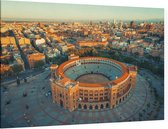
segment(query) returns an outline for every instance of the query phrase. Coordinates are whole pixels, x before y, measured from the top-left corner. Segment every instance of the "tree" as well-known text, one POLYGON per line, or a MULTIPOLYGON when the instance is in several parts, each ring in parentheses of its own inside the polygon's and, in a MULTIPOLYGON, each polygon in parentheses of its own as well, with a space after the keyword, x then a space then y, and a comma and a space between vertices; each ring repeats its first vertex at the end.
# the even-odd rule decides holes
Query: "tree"
POLYGON ((92 56, 96 56, 98 53, 96 49, 94 47, 92 50, 92 56))
POLYGON ((29 108, 29 105, 26 104, 25 107, 28 111, 29 108))
POLYGON ((142 117, 143 116, 142 113, 139 113, 139 117, 142 117))
POLYGON ((40 68, 45 64, 43 60, 39 60, 41 61, 37 61, 35 64, 35 68, 40 68))
POLYGON ((139 53, 137 52, 133 53, 137 56, 139 56, 139 53))
POLYGON ((146 111, 144 108, 143 110, 144 114, 146 111))
POLYGON ((10 104, 11 102, 11 100, 7 100, 5 104, 6 105, 10 104))
POLYGON ((148 103, 147 106, 147 108, 150 108, 150 103, 148 103))
POLYGON ((12 68, 13 72, 17 74, 21 72, 23 69, 22 65, 20 64, 16 64, 12 66, 12 68))

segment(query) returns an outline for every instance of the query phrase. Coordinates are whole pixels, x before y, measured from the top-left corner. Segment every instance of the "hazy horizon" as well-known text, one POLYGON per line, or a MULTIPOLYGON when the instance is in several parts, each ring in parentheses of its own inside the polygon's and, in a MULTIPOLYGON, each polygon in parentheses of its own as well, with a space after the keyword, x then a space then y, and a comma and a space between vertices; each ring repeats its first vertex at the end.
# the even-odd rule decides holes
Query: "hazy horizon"
POLYGON ((150 8, 130 7, 109 6, 91 5, 87 5, 69 4, 47 3, 31 2, 11 1, 1 1, 1 20, 8 21, 16 21, 14 20, 23 21, 34 21, 32 20, 53 21, 89 21, 112 21, 113 19, 120 20, 145 20, 143 21, 152 20, 164 20, 164 9, 160 8, 150 8))

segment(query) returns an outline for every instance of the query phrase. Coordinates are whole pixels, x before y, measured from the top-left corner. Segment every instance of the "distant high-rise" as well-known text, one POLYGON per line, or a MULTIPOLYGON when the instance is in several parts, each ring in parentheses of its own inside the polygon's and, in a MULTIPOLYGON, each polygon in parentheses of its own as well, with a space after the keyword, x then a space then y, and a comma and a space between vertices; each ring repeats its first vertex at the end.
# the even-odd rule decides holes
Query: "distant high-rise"
POLYGON ((122 29, 123 27, 123 23, 120 19, 119 26, 119 28, 122 29))
POLYGON ((115 25, 116 24, 116 20, 114 18, 113 20, 113 24, 115 25))
POLYGON ((39 22, 38 25, 38 27, 43 28, 45 27, 43 23, 39 22))
POLYGON ((130 24, 130 28, 135 28, 136 26, 136 25, 135 21, 131 21, 130 24))

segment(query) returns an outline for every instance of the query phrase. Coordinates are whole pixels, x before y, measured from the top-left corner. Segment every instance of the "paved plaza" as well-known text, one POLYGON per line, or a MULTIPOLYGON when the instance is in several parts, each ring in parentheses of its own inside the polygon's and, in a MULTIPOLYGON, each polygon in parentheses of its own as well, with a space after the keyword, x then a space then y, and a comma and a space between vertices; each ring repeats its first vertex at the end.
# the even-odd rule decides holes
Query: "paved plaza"
POLYGON ((50 92, 49 75, 51 71, 47 70, 40 74, 35 76, 28 79, 26 83, 22 82, 18 87, 16 83, 1 86, 1 127, 21 127, 44 126, 57 125, 80 124, 96 123, 109 122, 114 122, 131 121, 148 120, 163 119, 163 111, 159 118, 157 117, 159 111, 160 105, 151 89, 148 82, 145 78, 138 74, 137 77, 137 82, 135 90, 129 95, 125 101, 119 104, 116 108, 96 111, 86 110, 77 110, 70 112, 64 109, 58 105, 53 103, 50 92), (8 87, 6 89, 2 87, 8 87))

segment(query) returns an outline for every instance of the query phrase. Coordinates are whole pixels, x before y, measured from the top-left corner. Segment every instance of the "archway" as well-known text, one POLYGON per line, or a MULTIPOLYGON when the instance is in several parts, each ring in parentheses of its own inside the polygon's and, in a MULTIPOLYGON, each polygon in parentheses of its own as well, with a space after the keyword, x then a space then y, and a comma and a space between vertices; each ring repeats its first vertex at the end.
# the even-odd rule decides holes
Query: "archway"
POLYGON ((95 109, 98 109, 98 105, 97 106, 96 104, 95 109))
POLYGON ((80 103, 78 106, 78 107, 80 110, 82 106, 81 105, 80 103))
POLYGON ((60 97, 62 97, 62 94, 60 92, 60 97))
POLYGON ((107 102, 106 107, 107 108, 109 108, 109 104, 107 102))
POLYGON ((100 107, 102 110, 104 107, 104 105, 102 103, 100 107))
POLYGON ((60 106, 63 107, 63 102, 64 101, 60 100, 60 106))
POLYGON ((92 110, 92 105, 91 106, 90 104, 89 109, 92 110))
POLYGON ((84 105, 84 109, 87 109, 87 105, 84 105))

